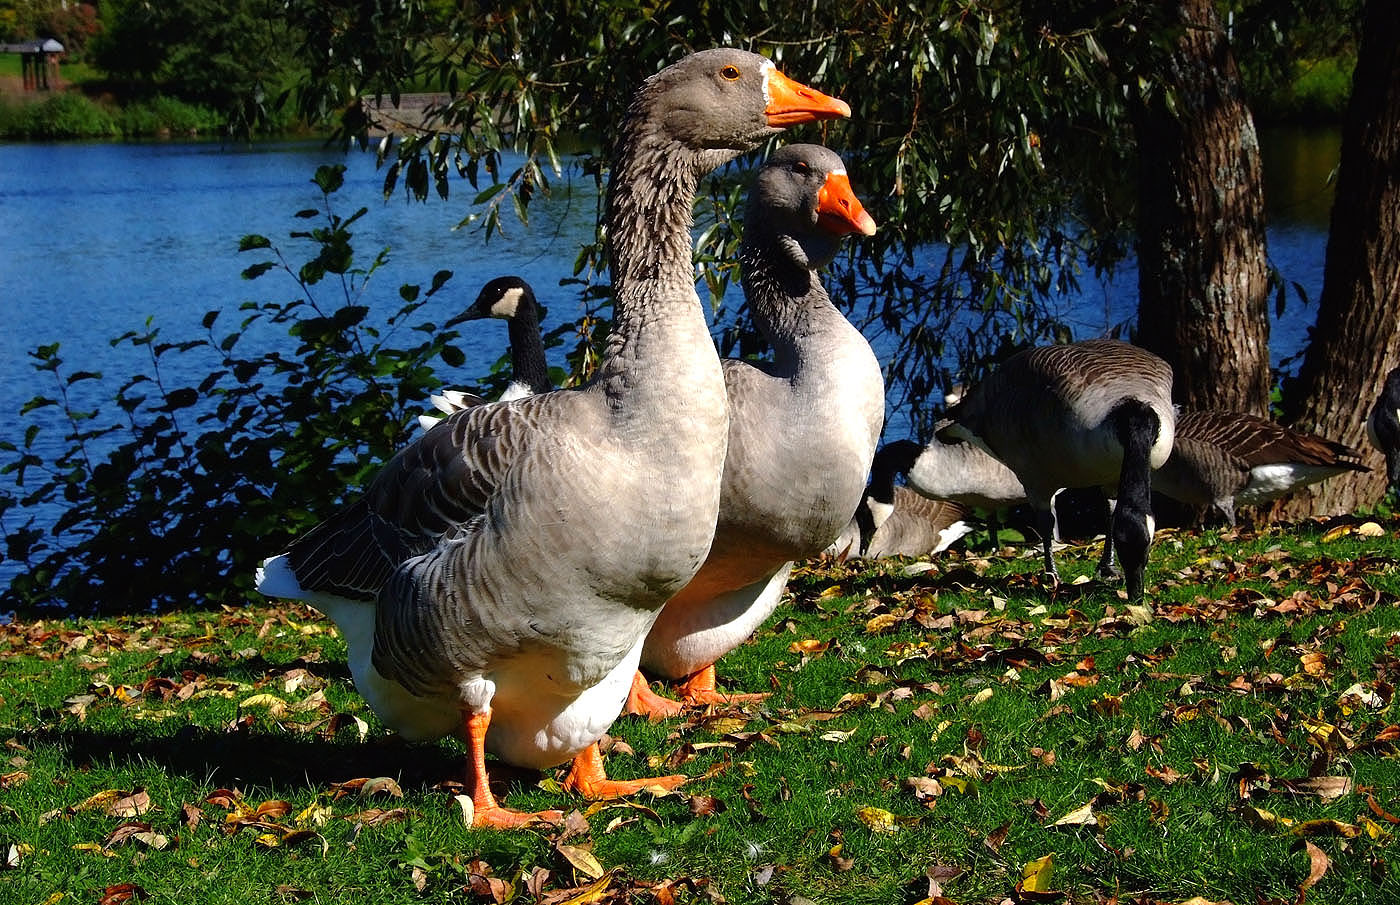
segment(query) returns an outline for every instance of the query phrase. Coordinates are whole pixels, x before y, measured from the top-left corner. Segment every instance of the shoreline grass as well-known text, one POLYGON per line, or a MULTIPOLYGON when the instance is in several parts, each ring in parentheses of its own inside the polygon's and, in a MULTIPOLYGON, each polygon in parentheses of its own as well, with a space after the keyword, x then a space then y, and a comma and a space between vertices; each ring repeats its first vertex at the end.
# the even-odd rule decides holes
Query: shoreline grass
POLYGON ((456 741, 410 747, 387 735, 350 685, 339 634, 313 610, 274 606, 115 619, 26 621, 0 628, 0 882, 6 902, 377 902, 931 902, 937 905, 1011 901, 1292 903, 1400 901, 1400 875, 1390 851, 1400 830, 1400 731, 1392 698, 1400 661, 1400 520, 1383 520, 1381 537, 1360 534, 1355 520, 1247 532, 1162 533, 1154 550, 1146 608, 1131 608, 1114 587, 1068 580, 1093 572, 1094 545, 1061 554, 1067 584, 1044 587, 1031 557, 950 556, 912 577, 899 560, 859 567, 818 561, 801 567, 776 618, 719 665, 726 688, 773 691, 767 702, 655 725, 627 717, 615 724, 609 771, 620 778, 681 771, 696 778, 675 795, 593 805, 558 793, 556 775, 494 769, 512 807, 578 809, 566 828, 490 834, 465 827, 457 804, 462 752, 456 741))

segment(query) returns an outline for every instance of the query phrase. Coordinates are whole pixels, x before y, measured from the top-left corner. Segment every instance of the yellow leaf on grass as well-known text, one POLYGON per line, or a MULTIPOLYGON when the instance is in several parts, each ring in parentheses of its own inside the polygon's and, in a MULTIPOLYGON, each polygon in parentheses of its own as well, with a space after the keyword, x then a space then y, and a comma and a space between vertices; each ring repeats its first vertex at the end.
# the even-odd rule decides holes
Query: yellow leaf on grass
POLYGON ((898 831, 895 815, 886 810, 871 806, 867 806, 860 809, 857 813, 858 819, 873 832, 884 834, 894 834, 898 831))
POLYGON ((612 879, 612 872, 609 873, 590 885, 579 890, 577 895, 564 901, 557 903, 557 905, 589 905, 603 900, 608 895, 612 879))
POLYGON ((94 794, 73 807, 73 811, 77 812, 100 809, 105 810, 114 802, 126 795, 122 790, 112 789, 107 789, 94 794))
POLYGON ((864 630, 866 634, 876 634, 894 626, 899 622, 899 617, 890 613, 883 613, 875 616, 868 620, 864 630))
POLYGON ((1296 822, 1289 818, 1279 816, 1269 811, 1250 805, 1245 805, 1242 810, 1245 820, 1258 828, 1271 830, 1288 828, 1294 826, 1296 822))
POLYGON ((323 826, 335 815, 332 807, 317 802, 312 804, 296 815, 293 821, 299 825, 310 824, 314 826, 323 826))
POLYGON ((239 704, 240 710, 252 707, 259 707, 266 708, 270 716, 276 718, 285 714, 287 707, 286 702, 272 694, 260 693, 245 699, 239 704))
POLYGON ((1053 853, 1028 862, 1023 869, 1021 890, 1028 892, 1048 892, 1051 888, 1051 876, 1053 869, 1053 853))
POLYGON ((585 848, 566 844, 560 844, 555 847, 559 852, 577 871, 591 879, 597 880, 603 876, 605 872, 604 868, 594 855, 585 848))
POLYGON ((1098 826, 1098 821, 1092 809, 1092 801, 1068 813, 1054 822, 1053 826, 1098 826))
POLYGON ((1352 838, 1362 833, 1360 827, 1333 819, 1315 819, 1301 822, 1291 829, 1294 834, 1306 837, 1321 836, 1337 836, 1345 838, 1352 838))

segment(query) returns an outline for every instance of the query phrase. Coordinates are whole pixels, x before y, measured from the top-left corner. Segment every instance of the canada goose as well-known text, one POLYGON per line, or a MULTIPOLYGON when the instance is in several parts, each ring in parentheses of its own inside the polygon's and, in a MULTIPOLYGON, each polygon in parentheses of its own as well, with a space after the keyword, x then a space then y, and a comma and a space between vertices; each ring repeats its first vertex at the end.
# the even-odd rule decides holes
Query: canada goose
POLYGON ((839 556, 870 559, 895 556, 929 556, 943 551, 972 530, 972 526, 967 522, 968 508, 959 503, 929 498, 903 485, 890 484, 887 502, 876 500, 874 487, 868 487, 854 518, 826 551, 839 556))
POLYGON ((1385 456, 1387 468, 1387 480, 1390 488, 1400 489, 1400 366, 1388 373, 1381 393, 1371 411, 1367 421, 1367 433, 1372 445, 1385 456))
MULTIPOLYGON (((872 486, 892 485, 895 474, 904 474, 907 487, 931 499, 956 502, 968 507, 984 509, 990 513, 991 542, 994 549, 998 546, 995 516, 999 510, 1024 504, 1028 499, 1024 487, 1011 469, 977 445, 969 442, 946 442, 936 439, 926 444, 905 439, 887 443, 877 451, 872 466, 872 486)), ((956 403, 963 391, 959 389, 947 397, 949 405, 956 403)))
POLYGON ((1195 411, 1178 414, 1173 451, 1153 477, 1153 487, 1162 494, 1192 506, 1218 509, 1232 527, 1236 524, 1235 504, 1257 505, 1283 497, 1297 488, 1349 471, 1367 471, 1359 451, 1325 438, 1286 427, 1261 417, 1244 413, 1213 411, 1195 411))
MULTIPOLYGON (((539 306, 531 286, 522 278, 512 275, 494 278, 484 285, 472 305, 445 326, 451 326, 464 321, 489 318, 505 319, 508 327, 511 380, 498 400, 503 402, 555 389, 549 377, 545 351, 540 331, 539 306)), ((436 425, 444 415, 481 402, 480 397, 453 390, 445 390, 440 394, 430 395, 430 402, 436 411, 418 416, 420 425, 425 431, 436 425)))
MULTIPOLYGON (((817 271, 834 257, 845 234, 874 234, 875 224, 853 193, 840 156, 816 145, 790 145, 775 152, 761 167, 750 193, 740 254, 743 287, 755 322, 773 348, 772 362, 723 361, 730 412, 729 438, 714 545, 696 577, 665 606, 646 640, 641 664, 653 674, 684 681, 684 699, 693 704, 733 699, 716 693, 713 662, 747 638, 775 609, 794 561, 820 553, 843 528, 860 499, 883 421, 884 393, 881 369, 867 341, 831 303, 817 271)), ((629 701, 629 711, 655 716, 671 715, 679 706, 654 694, 640 681, 629 701)))
POLYGON ((1159 357, 1123 342, 1102 339, 1033 348, 1012 356, 947 411, 949 422, 938 433, 940 439, 972 440, 1008 465, 1020 480, 1041 521, 1045 571, 1057 576, 1051 551, 1052 524, 1051 501, 1057 489, 1117 485, 1101 568, 1100 573, 1109 573, 1115 546, 1126 573, 1126 588, 1131 599, 1141 599, 1147 555, 1155 528, 1150 506, 1151 469, 1163 464, 1172 447, 1175 414, 1171 401, 1172 371, 1159 357))
POLYGON ((467 778, 477 826, 508 827, 559 816, 557 810, 530 815, 501 807, 490 792, 484 758, 488 748, 509 763, 542 769, 574 759, 565 785, 592 798, 626 794, 656 783, 673 788, 685 777, 618 782, 605 779, 596 742, 621 710, 648 630, 663 605, 693 577, 709 550, 717 517, 728 424, 723 377, 695 287, 691 258, 692 205, 700 180, 710 171, 795 123, 849 115, 848 105, 792 81, 759 55, 730 48, 694 53, 645 80, 629 106, 618 134, 607 201, 615 318, 606 353, 592 384, 454 412, 391 459, 359 500, 297 540, 285 554, 266 561, 257 582, 264 594, 303 599, 330 614, 345 633, 355 684, 387 725, 409 739, 430 739, 457 731, 467 739, 467 778))

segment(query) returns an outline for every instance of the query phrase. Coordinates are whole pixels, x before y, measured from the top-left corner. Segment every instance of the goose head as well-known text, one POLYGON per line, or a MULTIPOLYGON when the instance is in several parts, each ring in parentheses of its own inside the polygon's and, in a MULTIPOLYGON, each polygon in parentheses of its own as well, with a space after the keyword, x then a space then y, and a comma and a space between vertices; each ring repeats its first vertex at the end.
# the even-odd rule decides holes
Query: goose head
POLYGON ((719 48, 692 54, 652 76, 638 95, 632 111, 633 117, 657 124, 658 131, 685 148, 726 151, 729 157, 746 152, 789 126, 824 119, 849 117, 849 104, 786 77, 771 61, 760 55, 732 48, 719 48))
POLYGON ((835 255, 844 236, 854 233, 869 236, 876 232, 876 224, 855 195, 842 160, 835 152, 818 145, 793 143, 778 150, 762 165, 752 190, 748 217, 750 223, 759 223, 773 236, 785 255, 808 270, 825 266, 835 255))
POLYGON ((474 302, 455 321, 463 321, 490 318, 510 320, 523 315, 527 316, 538 311, 538 303, 530 285, 520 277, 511 275, 494 278, 483 286, 474 302))

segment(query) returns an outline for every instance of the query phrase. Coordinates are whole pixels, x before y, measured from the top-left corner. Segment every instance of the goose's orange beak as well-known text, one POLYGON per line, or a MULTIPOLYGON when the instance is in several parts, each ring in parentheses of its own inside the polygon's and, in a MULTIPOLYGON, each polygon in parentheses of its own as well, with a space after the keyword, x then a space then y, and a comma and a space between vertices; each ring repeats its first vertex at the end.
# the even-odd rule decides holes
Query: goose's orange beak
POLYGON ((829 174, 825 183, 819 192, 817 205, 818 223, 826 230, 836 235, 845 235, 856 231, 867 236, 873 235, 877 228, 873 219, 865 210, 853 191, 847 174, 843 172, 834 172, 829 174))
POLYGON ((767 88, 768 104, 765 111, 769 126, 779 128, 818 120, 849 117, 852 111, 846 102, 829 96, 789 78, 775 68, 768 70, 767 88))

